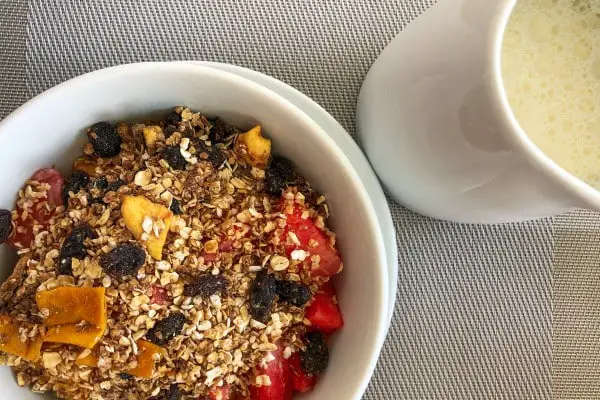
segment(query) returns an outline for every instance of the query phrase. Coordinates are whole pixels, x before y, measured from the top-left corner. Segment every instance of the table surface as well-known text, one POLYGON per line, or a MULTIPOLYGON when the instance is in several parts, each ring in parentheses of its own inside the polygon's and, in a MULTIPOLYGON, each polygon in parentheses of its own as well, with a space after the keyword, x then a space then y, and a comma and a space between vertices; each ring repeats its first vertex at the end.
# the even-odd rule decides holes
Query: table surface
MULTIPOLYGON (((584 210, 529 223, 490 226, 462 225, 428 219, 413 213, 390 201, 399 247, 399 282, 395 315, 382 355, 365 399, 480 399, 591 398, 600 396, 600 323, 600 275, 596 268, 600 231, 599 215, 584 210)), ((368 69, 385 45, 412 20, 434 4, 434 0, 246 0, 104 0, 26 1, 0 0, 0 118, 46 88, 86 72, 117 64, 141 61, 194 59, 232 63, 265 73, 296 87, 322 105, 355 137, 354 116, 358 92, 368 69)))

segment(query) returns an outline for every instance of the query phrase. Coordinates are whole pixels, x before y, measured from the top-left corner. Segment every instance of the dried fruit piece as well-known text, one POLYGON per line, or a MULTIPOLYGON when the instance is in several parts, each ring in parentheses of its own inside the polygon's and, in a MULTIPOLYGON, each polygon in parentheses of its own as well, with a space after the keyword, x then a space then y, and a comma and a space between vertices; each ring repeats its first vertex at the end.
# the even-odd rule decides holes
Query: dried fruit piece
POLYGON ((48 316, 44 321, 44 325, 49 328, 43 340, 48 342, 71 344, 92 349, 102 336, 106 327, 106 307, 105 288, 73 287, 60 287, 52 290, 37 292, 36 297, 37 308, 48 310, 48 316))
POLYGON ((98 173, 96 171, 97 166, 96 162, 92 159, 88 157, 79 157, 73 164, 73 170, 82 172, 90 177, 97 177, 98 173))
POLYGON ((145 142, 147 147, 153 147, 156 142, 162 134, 162 130, 160 126, 145 126, 143 129, 143 134, 145 142))
POLYGON ((258 386, 250 386, 250 395, 252 400, 291 400, 292 396, 292 388, 290 372, 289 360, 283 356, 283 346, 279 345, 277 350, 270 352, 271 359, 264 368, 260 368, 255 372, 256 376, 265 375, 269 377, 270 385, 258 386))
POLYGON ((161 347, 147 341, 141 339, 136 342, 138 349, 137 361, 138 365, 134 368, 128 371, 129 374, 137 377, 149 379, 153 377, 155 370, 155 365, 157 361, 164 356, 165 350, 161 347))
POLYGON ((133 244, 125 243, 127 244, 122 244, 112 250, 108 253, 104 254, 100 257, 100 266, 109 274, 118 277, 135 275, 137 272, 145 262, 146 254, 143 249, 133 244))
POLYGON ((196 153, 199 160, 204 160, 208 161, 212 164, 215 169, 219 169, 222 166, 226 159, 225 155, 215 146, 209 146, 205 144, 205 142, 195 138, 194 141, 194 145, 196 149, 196 153))
POLYGON ((166 118, 166 122, 170 124, 175 125, 182 121, 181 115, 178 113, 174 111, 173 111, 169 113, 166 118))
POLYGON ((89 140, 93 147, 95 152, 100 157, 107 158, 117 156, 121 149, 122 138, 117 131, 115 126, 106 122, 98 122, 88 129, 87 134, 89 140))
POLYGON ((302 369, 301 365, 300 356, 298 352, 291 355, 289 360, 290 364, 291 379, 291 383, 294 391, 304 393, 311 391, 317 383, 317 375, 307 373, 302 369))
POLYGON ((169 298, 168 294, 166 289, 155 285, 151 287, 151 294, 150 298, 152 303, 155 304, 161 305, 166 304, 169 298))
POLYGON ((235 144, 235 152, 244 159, 248 165, 259 168, 264 169, 267 167, 271 152, 271 140, 263 137, 262 134, 262 127, 258 125, 245 133, 239 135, 235 144))
POLYGON ((173 198, 170 206, 170 210, 176 215, 180 215, 183 214, 179 200, 175 198, 173 198))
POLYGON ((39 360, 42 343, 42 339, 40 335, 36 335, 35 337, 24 342, 20 338, 20 330, 22 327, 20 323, 13 320, 10 316, 0 315, 0 351, 17 356, 21 357, 29 361, 34 362, 39 360))
POLYGON ((10 211, 5 209, 0 209, 0 244, 4 243, 8 238, 12 230, 12 215, 10 211))
POLYGON ((329 353, 324 333, 319 332, 308 332, 305 337, 306 345, 306 349, 300 353, 300 361, 302 370, 308 374, 319 374, 325 371, 327 367, 329 359, 329 353))
POLYGON ((62 201, 65 206, 68 207, 68 201, 71 193, 75 195, 88 186, 89 182, 89 176, 85 173, 81 171, 74 171, 72 175, 68 178, 62 190, 62 201))
POLYGON ((205 274, 197 278, 190 283, 184 286, 184 296, 188 296, 193 297, 197 296, 208 297, 212 295, 223 291, 227 289, 229 282, 225 277, 218 275, 205 274))
POLYGON ((164 149, 162 153, 162 157, 169 165, 172 169, 177 170, 183 170, 187 167, 187 162, 181 153, 180 146, 171 146, 164 149))
POLYGON ((209 131, 209 137, 210 141, 214 144, 223 142, 230 136, 238 132, 238 130, 233 126, 229 124, 220 118, 216 117, 213 119, 208 119, 212 124, 209 131))
POLYGON ((97 354, 92 350, 88 349, 87 349, 80 353, 80 354, 75 361, 75 364, 79 366, 83 366, 90 367, 94 368, 97 367, 99 359, 97 354))
POLYGON ((276 172, 279 175, 285 180, 289 182, 294 181, 296 177, 296 173, 295 166, 290 160, 282 156, 274 156, 271 161, 269 168, 269 170, 276 172))
POLYGON ((142 241, 146 247, 150 256, 156 260, 162 260, 162 250, 166 240, 173 218, 173 213, 163 205, 154 203, 142 196, 125 196, 122 205, 121 210, 126 226, 136 239, 142 241), (148 220, 151 224, 150 229, 143 224, 148 224, 148 220))
POLYGON ((269 320, 271 313, 272 306, 276 293, 276 282, 275 278, 264 271, 259 271, 256 275, 256 277, 253 282, 250 291, 250 309, 252 317, 256 320, 265 323, 269 320))
POLYGON ((47 193, 48 202, 52 205, 57 206, 62 205, 61 193, 64 183, 64 181, 61 175, 56 169, 52 168, 44 168, 39 170, 34 173, 31 179, 38 182, 48 184, 50 187, 47 193))
POLYGON ((61 275, 72 275, 72 258, 81 259, 85 258, 86 254, 85 239, 94 239, 98 236, 86 222, 74 228, 69 235, 65 238, 60 251, 59 264, 58 268, 61 275))
POLYGON ((279 280, 277 283, 277 293, 280 300, 290 304, 297 307, 302 307, 310 300, 311 296, 311 292, 308 286, 298 282, 279 280))
POLYGON ((172 312, 169 316, 157 322, 152 329, 147 332, 146 337, 148 340, 160 346, 167 344, 173 337, 180 335, 184 325, 187 321, 184 315, 179 312, 172 312))

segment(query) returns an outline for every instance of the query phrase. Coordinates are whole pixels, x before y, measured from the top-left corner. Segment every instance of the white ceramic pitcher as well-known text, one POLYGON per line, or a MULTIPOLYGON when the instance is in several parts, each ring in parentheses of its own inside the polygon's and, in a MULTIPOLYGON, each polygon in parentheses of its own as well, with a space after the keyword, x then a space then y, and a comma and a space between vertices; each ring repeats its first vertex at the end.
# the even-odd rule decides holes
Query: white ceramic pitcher
POLYGON ((519 126, 510 109, 503 86, 501 72, 501 55, 503 34, 511 12, 517 0, 441 0, 401 32, 386 48, 369 71, 359 97, 357 113, 357 129, 363 145, 381 180, 395 199, 412 210, 431 217, 461 222, 489 223, 519 221, 552 215, 575 207, 600 208, 600 193, 565 171, 538 149, 519 126))

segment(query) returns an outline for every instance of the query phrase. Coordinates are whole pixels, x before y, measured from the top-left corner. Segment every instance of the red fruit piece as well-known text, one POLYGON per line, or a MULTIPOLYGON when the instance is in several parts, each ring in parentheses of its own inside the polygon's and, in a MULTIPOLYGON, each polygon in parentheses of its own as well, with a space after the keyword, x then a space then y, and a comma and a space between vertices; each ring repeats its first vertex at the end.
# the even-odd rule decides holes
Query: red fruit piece
POLYGON ((208 395, 211 400, 232 400, 232 396, 231 389, 229 385, 225 385, 223 386, 215 386, 210 389, 208 395))
MULTIPOLYGON (((305 316, 311 323, 311 327, 319 331, 326 333, 331 333, 341 328, 344 324, 342 315, 339 307, 335 300, 335 292, 330 294, 318 291, 314 296, 312 301, 305 311, 305 316)), ((325 288, 329 291, 333 290, 333 286, 325 288)))
POLYGON ((292 386, 294 391, 305 393, 311 391, 317 383, 317 376, 313 375, 309 375, 304 372, 301 367, 299 353, 294 353, 289 360, 290 364, 291 378, 292 386))
POLYGON ((336 274, 341 271, 342 263, 339 253, 336 248, 332 246, 329 238, 326 233, 315 225, 314 221, 309 218, 303 219, 302 214, 306 209, 297 205, 295 205, 291 214, 287 214, 286 226, 283 239, 287 242, 288 235, 291 231, 297 238, 299 243, 290 244, 286 244, 286 250, 289 257, 293 250, 300 249, 308 252, 310 256, 320 256, 318 268, 312 269, 310 257, 306 259, 306 264, 311 267, 311 275, 314 276, 328 277, 336 274))
POLYGON ((267 375, 272 383, 268 386, 250 386, 250 400, 292 400, 292 388, 289 361, 283 357, 283 349, 281 344, 276 351, 269 353, 275 358, 266 364, 266 368, 259 368, 256 373, 257 375, 267 375))
POLYGON ((155 285, 156 286, 152 286, 151 297, 151 302, 154 304, 162 305, 166 303, 168 299, 168 295, 166 289, 155 285))
POLYGON ((37 222, 43 229, 54 214, 53 206, 57 206, 62 205, 62 201, 61 194, 64 181, 62 177, 58 171, 52 168, 45 168, 37 171, 30 179, 50 185, 47 195, 49 204, 43 204, 45 199, 32 199, 33 202, 30 214, 23 220, 21 217, 23 210, 18 207, 17 211, 20 217, 15 221, 16 225, 15 233, 7 240, 8 244, 15 248, 26 248, 30 246, 34 238, 34 227, 37 222))
POLYGON ((47 193, 49 203, 53 205, 58 206, 63 204, 62 199, 62 189, 64 184, 64 180, 60 174, 56 169, 52 168, 44 168, 35 172, 31 179, 39 182, 48 184, 51 187, 47 193))

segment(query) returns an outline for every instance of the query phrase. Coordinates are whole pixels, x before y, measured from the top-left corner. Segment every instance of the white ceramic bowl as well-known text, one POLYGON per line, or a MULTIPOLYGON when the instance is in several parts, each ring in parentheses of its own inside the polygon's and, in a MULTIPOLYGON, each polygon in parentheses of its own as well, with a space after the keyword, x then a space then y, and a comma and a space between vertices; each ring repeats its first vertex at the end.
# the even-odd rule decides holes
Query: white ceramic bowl
MULTIPOLYGON (((165 111, 174 105, 184 104, 209 115, 218 115, 244 129, 258 122, 273 140, 274 150, 295 162, 300 172, 320 191, 328 195, 331 211, 331 226, 336 231, 345 266, 343 273, 336 278, 339 298, 345 321, 345 328, 335 335, 331 344, 330 366, 313 392, 302 399, 360 399, 370 379, 386 334, 388 293, 385 280, 387 275, 384 244, 380 228, 366 191, 351 164, 324 131, 307 116, 285 99, 253 82, 226 72, 194 65, 167 63, 142 63, 115 67, 87 74, 52 88, 28 102, 0 123, 0 185, 0 208, 13 208, 16 193, 24 181, 38 168, 55 164, 62 172, 68 172, 85 141, 84 128, 100 120, 134 119, 165 111)), ((0 367, 1 398, 25 400, 44 398, 40 395, 18 387, 9 368, 0 367)), ((6 246, 1 246, 0 257, 3 279, 8 275, 13 256, 6 246)))

